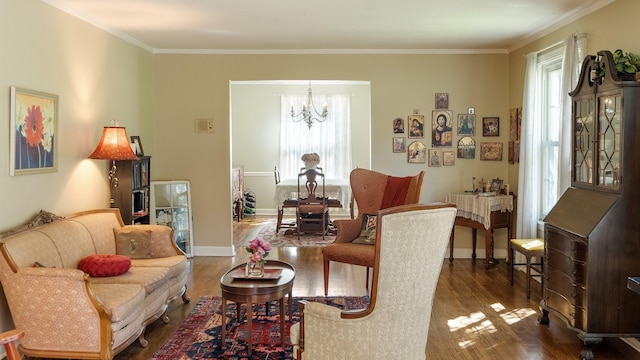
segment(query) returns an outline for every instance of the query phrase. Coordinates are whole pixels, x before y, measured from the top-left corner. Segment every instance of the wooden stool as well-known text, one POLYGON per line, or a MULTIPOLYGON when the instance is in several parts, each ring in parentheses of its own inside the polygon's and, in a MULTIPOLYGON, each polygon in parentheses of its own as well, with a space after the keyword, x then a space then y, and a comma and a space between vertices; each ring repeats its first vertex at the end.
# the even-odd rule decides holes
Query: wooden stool
POLYGON ((510 284, 513 285, 514 281, 514 266, 519 265, 526 265, 527 300, 530 298, 531 290, 530 284, 532 276, 538 276, 541 278, 541 282, 543 285, 543 277, 544 259, 543 261, 544 253, 544 239, 511 239, 509 246, 510 279, 510 284), (514 250, 524 255, 526 259, 526 263, 515 263, 514 250), (536 257, 540 259, 540 262, 536 263, 531 262, 531 257, 536 257), (532 269, 538 273, 535 275, 530 274, 532 269))
POLYGON ((0 345, 4 345, 8 360, 20 360, 21 357, 17 349, 16 342, 18 340, 24 336, 24 331, 15 329, 17 330, 12 330, 0 333, 0 345))

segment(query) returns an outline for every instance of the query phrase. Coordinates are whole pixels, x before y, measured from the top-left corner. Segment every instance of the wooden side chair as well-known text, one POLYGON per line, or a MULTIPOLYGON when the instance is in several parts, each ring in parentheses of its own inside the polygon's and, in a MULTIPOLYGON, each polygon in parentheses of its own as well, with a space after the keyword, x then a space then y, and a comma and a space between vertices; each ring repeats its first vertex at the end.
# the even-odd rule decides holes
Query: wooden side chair
POLYGON ((16 344, 18 340, 24 336, 24 331, 17 329, 7 331, 0 334, 0 345, 4 346, 7 357, 7 360, 20 360, 21 356, 18 351, 16 344))
POLYGON ((365 283, 368 290, 369 278, 369 270, 374 264, 374 246, 356 241, 362 233, 365 216, 369 219, 380 210, 387 207, 391 204, 395 205, 406 204, 415 204, 419 202, 424 174, 424 170, 414 176, 404 177, 397 177, 362 168, 356 168, 350 172, 350 180, 351 192, 357 206, 357 216, 352 215, 352 219, 335 219, 332 224, 337 228, 336 238, 333 243, 322 248, 324 271, 324 289, 325 297, 328 293, 329 269, 331 261, 363 266, 367 267, 365 283), (409 181, 405 193, 396 193, 393 184, 409 181))
MULTIPOLYGON (((283 200, 282 204, 278 204, 277 213, 277 221, 275 233, 277 234, 281 228, 285 228, 294 229, 296 226, 296 222, 288 223, 284 224, 282 223, 284 211, 285 207, 286 208, 296 209, 298 205, 297 199, 293 199, 289 197, 287 197, 283 200)), ((274 168, 274 173, 275 181, 276 185, 280 184, 281 179, 279 171, 277 165, 274 168)))
POLYGON ((544 265, 544 239, 511 239, 509 243, 509 253, 510 275, 510 285, 513 286, 514 282, 514 267, 520 265, 525 265, 526 269, 526 283, 527 299, 529 299, 531 294, 531 277, 541 277, 541 285, 543 289, 544 283, 543 271, 544 265), (526 261, 523 263, 515 263, 515 251, 524 255, 526 261), (532 263, 532 257, 538 258, 540 262, 532 263), (531 270, 535 270, 536 274, 531 274, 531 270))
POLYGON ((453 204, 416 204, 393 207, 377 212, 376 244, 370 246, 375 249, 372 288, 370 302, 366 309, 344 311, 338 308, 312 301, 300 301, 300 322, 291 326, 290 337, 296 359, 323 360, 346 359, 354 360, 383 359, 424 359, 434 296, 457 211, 453 204))
POLYGON ((325 192, 325 177, 323 173, 314 169, 308 169, 298 175, 298 180, 297 233, 299 238, 301 233, 321 232, 323 240, 328 229, 329 221, 329 209, 325 192), (318 179, 321 179, 321 194, 315 193, 318 189, 318 179))

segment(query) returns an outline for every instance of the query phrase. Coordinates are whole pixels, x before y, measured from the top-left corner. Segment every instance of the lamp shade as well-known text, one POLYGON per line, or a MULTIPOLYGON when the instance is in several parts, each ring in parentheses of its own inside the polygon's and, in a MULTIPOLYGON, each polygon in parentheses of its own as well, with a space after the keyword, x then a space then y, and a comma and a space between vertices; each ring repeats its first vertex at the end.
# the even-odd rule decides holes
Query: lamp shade
POLYGON ((124 127, 114 126, 108 126, 103 129, 102 136, 98 145, 89 158, 94 159, 121 160, 134 160, 138 159, 137 155, 133 152, 130 145, 128 136, 124 127))

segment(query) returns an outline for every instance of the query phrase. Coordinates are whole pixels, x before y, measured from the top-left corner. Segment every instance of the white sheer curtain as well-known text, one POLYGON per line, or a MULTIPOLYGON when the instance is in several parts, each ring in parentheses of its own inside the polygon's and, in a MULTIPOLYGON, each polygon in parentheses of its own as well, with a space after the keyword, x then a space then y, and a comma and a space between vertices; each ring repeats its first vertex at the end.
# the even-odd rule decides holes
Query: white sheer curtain
POLYGON ((521 132, 519 173, 516 230, 516 238, 537 238, 537 225, 539 210, 539 188, 538 183, 540 168, 539 164, 540 156, 540 143, 534 140, 540 138, 540 126, 539 101, 536 90, 538 81, 537 52, 528 53, 523 94, 523 98, 521 132))
POLYGON ((558 196, 562 195, 571 184, 571 142, 572 138, 571 127, 572 122, 571 115, 571 98, 569 93, 574 90, 578 80, 582 61, 585 57, 584 50, 586 47, 586 37, 582 34, 573 34, 564 39, 564 52, 562 66, 562 124, 560 138, 559 171, 558 186, 558 196))
MULTIPOLYGON (((527 55, 527 63, 523 95, 522 134, 520 145, 520 159, 518 189, 519 193, 517 204, 516 238, 538 238, 537 229, 540 213, 540 172, 541 148, 540 143, 542 118, 539 91, 541 87, 538 63, 538 52, 534 52, 527 55)), ((563 41, 564 50, 562 68, 562 115, 558 177, 558 197, 570 186, 571 162, 571 99, 568 94, 575 86, 578 77, 576 70, 584 56, 582 52, 586 45, 586 39, 583 34, 572 34, 563 41)))
POLYGON ((319 95, 313 94, 313 101, 317 109, 321 111, 323 104, 327 104, 328 115, 326 121, 319 123, 314 121, 312 127, 308 128, 304 121, 294 122, 290 115, 291 105, 298 113, 307 99, 307 95, 282 95, 281 101, 280 154, 279 161, 279 168, 282 179, 296 179, 300 169, 303 165, 301 158, 304 153, 318 153, 320 157, 320 164, 327 179, 341 179, 348 180, 349 174, 352 169, 351 160, 351 144, 350 95, 319 95))

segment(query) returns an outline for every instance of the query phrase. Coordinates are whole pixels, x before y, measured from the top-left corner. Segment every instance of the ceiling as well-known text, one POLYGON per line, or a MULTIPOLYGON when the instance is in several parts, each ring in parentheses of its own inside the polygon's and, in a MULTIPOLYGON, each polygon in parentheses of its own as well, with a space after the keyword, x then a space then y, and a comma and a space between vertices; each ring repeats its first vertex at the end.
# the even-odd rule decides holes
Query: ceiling
POLYGON ((506 52, 514 50, 576 19, 607 5, 616 0, 318 0, 41 0, 127 40, 156 52, 263 53, 351 53, 506 52))

